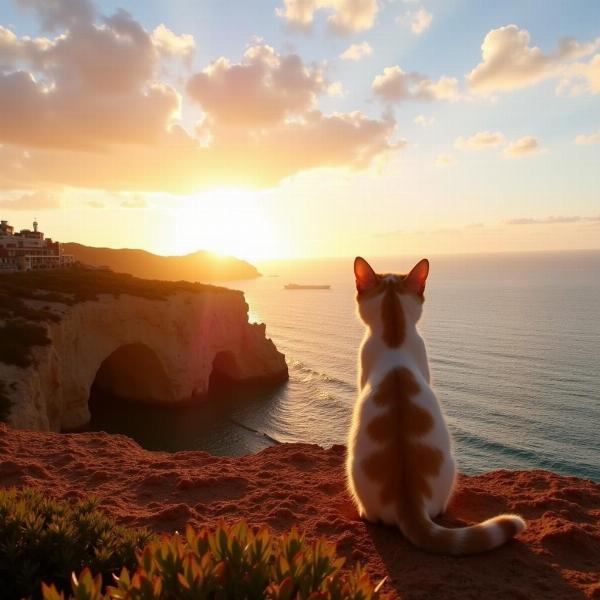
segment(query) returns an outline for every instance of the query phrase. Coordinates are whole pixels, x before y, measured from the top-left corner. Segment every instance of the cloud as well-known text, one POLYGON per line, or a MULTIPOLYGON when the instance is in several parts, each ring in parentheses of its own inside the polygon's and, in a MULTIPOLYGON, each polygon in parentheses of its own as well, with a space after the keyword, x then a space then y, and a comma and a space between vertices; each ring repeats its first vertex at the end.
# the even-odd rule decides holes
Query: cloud
POLYGON ((581 134, 577 136, 574 140, 576 144, 581 145, 587 145, 596 144, 600 143, 600 128, 598 131, 590 134, 581 134))
POLYGON ((419 125, 425 128, 431 127, 433 126, 435 122, 435 118, 433 116, 429 117, 427 117, 421 114, 414 118, 414 123, 419 125))
POLYGON ((411 30, 415 35, 419 35, 426 31, 430 26, 433 19, 433 15, 423 8, 418 9, 420 10, 406 12, 403 16, 396 18, 398 23, 409 26, 411 30))
POLYGON ((24 194, 13 199, 5 200, 0 203, 0 209, 5 210, 51 210, 60 208, 60 201, 58 197, 52 194, 40 191, 24 194))
POLYGON ((292 28, 307 29, 313 25, 316 12, 322 10, 332 13, 328 18, 329 25, 333 31, 343 34, 363 31, 372 28, 379 9, 378 0, 284 0, 283 7, 276 8, 276 14, 287 22, 292 28))
POLYGON ((457 138, 454 143, 455 148, 465 151, 479 151, 484 149, 497 147, 505 143, 505 139, 503 134, 499 132, 482 131, 474 134, 474 135, 467 139, 461 136, 457 138))
POLYGON ((542 151, 536 138, 532 136, 525 136, 507 146, 504 152, 504 157, 511 158, 535 154, 542 151))
POLYGON ((182 133, 180 143, 176 140, 159 146, 141 146, 134 149, 123 147, 109 153, 33 151, 27 159, 15 160, 6 148, 7 158, 0 147, 0 187, 30 185, 34 182, 111 190, 164 191, 175 193, 193 193, 206 188, 226 185, 231 186, 265 187, 276 185, 283 179, 303 171, 320 168, 344 168, 354 170, 367 168, 373 161, 403 146, 404 142, 390 143, 395 127, 393 118, 371 119, 358 112, 327 115, 315 110, 304 114, 300 120, 279 123, 257 130, 239 129, 216 133, 208 148, 197 145, 182 133))
POLYGON ((27 0, 52 23, 65 22, 63 33, 53 38, 21 38, 6 29, 0 29, 0 141, 0 189, 26 189, 40 185, 85 187, 122 191, 164 191, 187 194, 207 187, 229 185, 270 186, 302 171, 319 168, 363 169, 404 144, 392 142, 396 127, 392 117, 370 118, 358 111, 326 114, 317 109, 318 97, 342 91, 337 83, 329 83, 321 67, 305 63, 298 54, 281 54, 262 42, 252 42, 238 62, 222 56, 189 78, 186 90, 190 100, 202 110, 202 117, 194 131, 187 131, 180 123, 181 92, 160 79, 163 59, 190 60, 194 39, 159 26, 151 34, 123 10, 92 23, 86 10, 77 16, 49 7, 62 5, 60 0, 36 3, 27 0))
POLYGON ((51 32, 65 28, 69 28, 83 23, 88 24, 93 22, 96 14, 95 8, 91 0, 16 0, 16 4, 22 7, 31 9, 36 12, 40 22, 41 28, 45 31, 51 32))
MULTIPOLYGON (((590 54, 600 47, 600 38, 590 43, 582 44, 572 39, 562 39, 552 54, 544 54, 540 48, 530 45, 530 32, 515 25, 509 25, 490 31, 486 36, 481 47, 483 60, 467 75, 467 81, 472 91, 484 93, 499 91, 509 91, 533 85, 545 79, 568 76, 570 62, 576 59, 590 54)), ((590 78, 586 72, 579 75, 590 78)))
POLYGON ((448 167, 455 166, 457 163, 456 158, 451 154, 447 153, 443 153, 437 155, 435 162, 436 166, 443 167, 448 167))
POLYGON ((343 96, 345 92, 343 84, 339 81, 331 83, 327 87, 326 92, 328 96, 336 97, 343 96))
POLYGON ((580 222, 595 222, 600 221, 600 215, 596 216, 551 216, 544 218, 517 218, 506 221, 508 225, 531 225, 554 224, 566 224, 580 222))
POLYGON ((589 62, 580 62, 571 64, 565 72, 563 77, 558 86, 557 91, 560 92, 568 91, 573 95, 577 95, 583 93, 600 94, 600 54, 596 54, 589 62))
POLYGON ((180 58, 188 65, 190 65, 194 56, 196 49, 196 45, 193 35, 187 34, 177 35, 162 23, 153 30, 151 37, 153 43, 158 52, 163 56, 169 58, 180 58))
POLYGON ((406 100, 440 100, 457 101, 461 96, 458 87, 458 79, 443 76, 435 82, 423 75, 415 72, 407 73, 397 66, 385 67, 383 73, 376 76, 371 87, 375 95, 388 102, 398 102, 406 100))
POLYGON ((188 95, 203 108, 213 123, 223 127, 247 125, 257 127, 276 123, 291 115, 305 112, 315 107, 317 95, 325 92, 328 86, 323 73, 318 67, 311 68, 304 65, 300 57, 295 54, 281 56, 270 46, 259 43, 248 47, 240 63, 233 63, 223 56, 190 79, 187 86, 188 95))
POLYGON ((344 51, 340 56, 340 59, 357 61, 364 57, 372 54, 373 50, 369 43, 365 41, 359 44, 353 44, 344 51))
MULTIPOLYGON (((160 58, 151 36, 126 12, 120 11, 98 26, 83 20, 52 40, 21 38, 0 31, 0 63, 6 66, 0 73, 0 142, 30 147, 103 149, 112 144, 149 144, 163 136, 178 114, 180 99, 174 88, 155 79, 160 58)), ((53 0, 47 4, 27 2, 46 15, 46 7, 58 7, 62 2, 53 0)), ((58 9, 48 12, 49 23, 58 23, 63 16, 58 9)), ((71 14, 69 23, 76 17, 71 14)))

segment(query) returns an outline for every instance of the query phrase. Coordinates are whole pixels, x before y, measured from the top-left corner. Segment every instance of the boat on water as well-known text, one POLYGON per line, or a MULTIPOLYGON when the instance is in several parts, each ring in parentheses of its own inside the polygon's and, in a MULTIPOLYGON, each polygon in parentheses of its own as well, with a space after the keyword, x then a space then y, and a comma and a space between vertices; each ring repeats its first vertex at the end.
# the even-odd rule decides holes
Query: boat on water
POLYGON ((285 284, 284 289, 290 290, 323 289, 329 289, 332 287, 329 285, 303 285, 294 283, 290 283, 286 285, 285 284))

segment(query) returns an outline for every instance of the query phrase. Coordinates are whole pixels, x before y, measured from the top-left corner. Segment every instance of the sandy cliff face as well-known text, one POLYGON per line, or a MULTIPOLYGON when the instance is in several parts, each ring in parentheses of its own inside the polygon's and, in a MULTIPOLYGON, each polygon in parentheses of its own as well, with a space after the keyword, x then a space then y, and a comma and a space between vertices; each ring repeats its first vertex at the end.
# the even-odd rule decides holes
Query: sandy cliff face
POLYGON ((61 307, 62 317, 59 322, 46 324, 51 345, 33 348, 34 363, 26 369, 0 364, 0 380, 4 380, 12 405, 8 423, 17 428, 58 431, 84 426, 90 418, 88 402, 91 387, 94 382, 118 394, 137 399, 165 402, 178 402, 207 391, 213 367, 229 378, 239 381, 284 381, 287 377, 285 358, 265 335, 265 325, 248 324, 246 304, 242 292, 185 292, 174 294, 161 301, 125 295, 119 297, 99 296, 97 300, 61 307))

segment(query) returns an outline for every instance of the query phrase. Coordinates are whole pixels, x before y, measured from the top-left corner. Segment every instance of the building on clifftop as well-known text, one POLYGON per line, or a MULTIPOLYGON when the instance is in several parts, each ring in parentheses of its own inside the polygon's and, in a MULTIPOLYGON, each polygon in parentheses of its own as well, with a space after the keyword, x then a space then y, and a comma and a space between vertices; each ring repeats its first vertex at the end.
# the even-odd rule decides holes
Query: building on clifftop
POLYGON ((44 238, 43 232, 38 231, 38 221, 33 221, 33 230, 25 229, 15 232, 13 226, 9 225, 7 220, 0 220, 0 272, 8 272, 60 268, 70 266, 74 263, 74 255, 63 254, 60 243, 49 238, 44 238))

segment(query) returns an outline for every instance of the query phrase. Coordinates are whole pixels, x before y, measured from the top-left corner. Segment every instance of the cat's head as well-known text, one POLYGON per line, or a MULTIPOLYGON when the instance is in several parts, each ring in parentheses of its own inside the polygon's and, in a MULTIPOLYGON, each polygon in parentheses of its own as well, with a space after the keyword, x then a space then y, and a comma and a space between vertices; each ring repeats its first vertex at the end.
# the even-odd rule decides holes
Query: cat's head
MULTIPOLYGON (((417 322, 421 315, 426 281, 429 271, 429 263, 427 259, 420 260, 408 274, 379 274, 375 272, 366 260, 361 257, 357 257, 354 262, 354 271, 356 282, 358 310, 363 321, 372 328, 380 327, 394 337, 389 330, 394 328, 400 330, 406 321, 417 322)), ((396 337, 403 332, 398 331, 396 337)))

